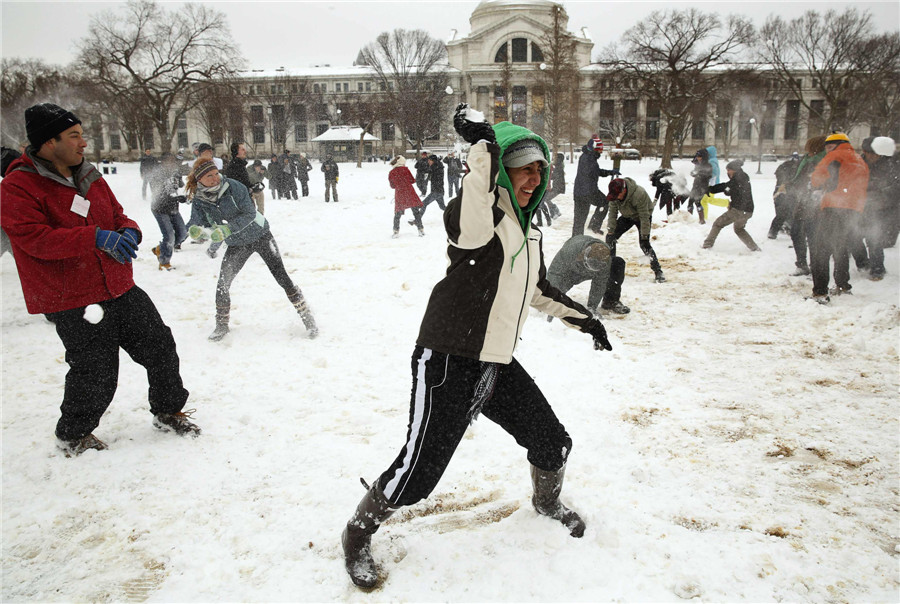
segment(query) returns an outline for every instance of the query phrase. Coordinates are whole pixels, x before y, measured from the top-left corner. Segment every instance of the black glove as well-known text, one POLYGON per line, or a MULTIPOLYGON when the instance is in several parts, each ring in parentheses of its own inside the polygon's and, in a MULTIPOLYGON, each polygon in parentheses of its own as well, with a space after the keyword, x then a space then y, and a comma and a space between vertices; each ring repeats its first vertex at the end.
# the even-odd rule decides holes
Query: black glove
POLYGON ((652 246, 651 248, 649 236, 646 238, 639 238, 639 244, 640 248, 645 255, 649 255, 652 251, 652 246))
POLYGON ((605 329, 601 322, 595 318, 591 318, 585 325, 582 331, 592 336, 595 350, 606 350, 611 351, 612 347, 607 337, 607 334, 605 329))
POLYGON ((468 120, 466 116, 469 108, 468 103, 462 103, 456 107, 453 123, 454 128, 463 140, 471 144, 475 144, 481 140, 487 140, 488 142, 495 143, 496 139, 493 128, 488 122, 473 122, 468 120))
POLYGON ((610 170, 610 172, 611 174, 617 176, 621 175, 621 172, 617 169, 614 169, 610 170))
POLYGON ((608 247, 613 248, 613 247, 616 243, 616 239, 614 235, 615 234, 609 233, 606 236, 605 241, 608 247))
POLYGON ((266 186, 262 183, 255 183, 252 188, 253 192, 260 192, 264 190, 266 186))
POLYGON ((185 203, 188 201, 187 200, 186 196, 182 195, 172 195, 174 196, 170 196, 170 200, 177 203, 185 203))

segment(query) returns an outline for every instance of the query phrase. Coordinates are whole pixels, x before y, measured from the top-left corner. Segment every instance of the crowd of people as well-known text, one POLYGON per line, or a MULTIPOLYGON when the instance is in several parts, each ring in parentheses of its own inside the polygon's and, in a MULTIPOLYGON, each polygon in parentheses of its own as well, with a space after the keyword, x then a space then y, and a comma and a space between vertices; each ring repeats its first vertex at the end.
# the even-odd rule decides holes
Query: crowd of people
MULTIPOLYGON (((698 149, 693 159, 692 181, 662 167, 649 175, 654 197, 634 178, 599 166, 604 143, 594 134, 583 147, 573 188, 573 232, 546 268, 540 226, 562 215, 554 200, 566 192, 564 157, 531 130, 506 122, 491 125, 462 103, 454 113, 454 128, 469 147, 465 162, 453 152, 442 158, 426 151, 415 159, 413 176, 402 154, 391 159, 386 184, 394 191, 393 236, 399 237, 401 217, 409 209, 420 237, 424 235, 422 216, 433 201, 444 212, 449 268, 432 291, 411 357, 412 387, 407 438, 394 461, 367 490, 341 535, 346 569, 354 585, 371 589, 379 579, 370 547, 371 537, 394 511, 426 498, 436 486, 469 425, 481 415, 498 424, 528 451, 535 511, 561 523, 574 538, 584 535, 585 521, 559 499, 572 441, 544 395, 513 355, 531 307, 592 338, 595 350, 612 350, 601 317, 631 312, 621 299, 626 263, 616 252, 620 238, 634 227, 657 284, 666 282, 652 239, 652 214, 657 205, 669 216, 683 204, 705 224, 712 204, 727 208, 712 224, 702 247, 709 250, 727 225, 752 252, 762 251, 745 228, 755 209, 750 180, 740 159, 727 162, 721 183, 715 146, 698 149), (586 304, 566 295, 574 286, 590 281, 586 304), (611 178, 603 192, 600 179, 611 178)), ((145 234, 126 214, 98 170, 84 159, 85 140, 79 118, 59 106, 44 102, 25 111, 29 144, 18 157, 4 158, 0 222, 16 262, 28 312, 43 314, 54 324, 69 365, 56 437, 67 456, 107 446, 93 435, 117 388, 119 348, 148 369, 150 411, 158 428, 196 437, 201 431, 184 410, 189 394, 182 384, 174 338, 148 295, 133 282, 131 263, 145 234), (88 316, 93 305, 102 310, 97 321, 88 316)), ((210 242, 209 255, 226 245, 215 291, 215 327, 208 339, 216 343, 229 335, 230 287, 252 254, 259 255, 314 339, 319 331, 302 291, 289 275, 264 213, 266 184, 273 199, 298 199, 297 180, 303 197, 309 196, 310 161, 303 153, 273 155, 268 165, 249 160, 247 144, 235 141, 226 162, 207 143, 196 145, 192 163, 168 152, 156 159, 148 149, 141 158, 140 175, 162 238, 152 249, 161 270, 172 270, 172 256, 187 238, 210 242), (183 222, 181 205, 190 205, 190 221, 183 222)), ((825 305, 833 295, 850 294, 849 259, 876 282, 885 276, 884 249, 895 245, 900 227, 900 174, 894 140, 883 136, 864 139, 858 154, 846 134, 837 132, 808 139, 803 157, 796 153, 776 169, 775 214, 768 238, 789 231, 797 258, 795 276, 812 275, 812 299, 825 305), (835 287, 828 289, 833 258, 835 287)), ((322 163, 326 202, 338 202, 339 166, 329 154, 322 163)))

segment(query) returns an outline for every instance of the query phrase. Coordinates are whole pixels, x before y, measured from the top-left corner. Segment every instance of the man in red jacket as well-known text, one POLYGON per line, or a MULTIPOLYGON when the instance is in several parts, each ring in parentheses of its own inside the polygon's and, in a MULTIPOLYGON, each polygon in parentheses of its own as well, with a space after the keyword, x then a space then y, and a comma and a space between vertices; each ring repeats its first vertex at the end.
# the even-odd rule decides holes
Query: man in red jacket
POLYGON ((28 107, 25 112, 27 134, 30 144, 23 155, 12 164, 1 184, 0 224, 9 236, 28 312, 45 314, 55 325, 69 364, 60 416, 56 431, 59 446, 67 456, 77 455, 88 449, 104 450, 107 446, 92 434, 117 390, 119 347, 148 371, 150 409, 157 429, 196 436, 201 432, 182 411, 189 394, 182 383, 174 338, 147 294, 133 283, 131 261, 142 237, 138 225, 127 216, 97 169, 82 157, 86 144, 79 118, 51 102, 28 107))
POLYGON ((835 132, 825 138, 824 150, 826 154, 811 174, 811 188, 821 201, 815 220, 815 232, 810 250, 810 267, 813 279, 813 299, 821 304, 826 304, 830 301, 828 294, 830 259, 834 255, 834 267, 835 287, 831 292, 834 296, 850 292, 849 271, 850 237, 859 229, 859 223, 865 204, 869 173, 866 163, 854 150, 846 134, 835 132))

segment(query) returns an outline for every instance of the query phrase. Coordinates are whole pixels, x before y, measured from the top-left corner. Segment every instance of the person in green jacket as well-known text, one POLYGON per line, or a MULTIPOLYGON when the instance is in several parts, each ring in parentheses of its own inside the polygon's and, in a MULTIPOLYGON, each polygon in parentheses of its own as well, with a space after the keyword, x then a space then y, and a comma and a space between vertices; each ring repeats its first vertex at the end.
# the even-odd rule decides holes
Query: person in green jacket
POLYGON ((616 243, 620 237, 634 226, 639 226, 639 245, 643 253, 650 258, 650 265, 655 275, 656 282, 661 283, 666 281, 656 254, 650 243, 651 219, 653 202, 648 193, 631 178, 614 178, 610 183, 607 198, 609 202, 609 207, 606 242, 614 256, 616 252, 616 243))

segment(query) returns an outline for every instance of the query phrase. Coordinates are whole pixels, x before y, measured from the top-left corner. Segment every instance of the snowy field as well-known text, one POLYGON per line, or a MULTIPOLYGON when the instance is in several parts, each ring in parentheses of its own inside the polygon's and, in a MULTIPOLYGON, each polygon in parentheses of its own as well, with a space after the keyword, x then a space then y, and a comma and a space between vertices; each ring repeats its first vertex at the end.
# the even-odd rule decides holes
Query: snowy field
MULTIPOLYGON (((145 373, 123 353, 118 393, 95 434, 111 448, 69 460, 56 450, 53 433, 68 365, 51 323, 26 313, 12 257, 0 258, 2 277, 2 595, 3 602, 424 601, 682 601, 896 602, 900 596, 900 494, 898 490, 898 367, 898 248, 887 250, 886 279, 873 283, 851 269, 852 296, 835 297, 827 307, 803 299, 812 293, 809 277, 791 277, 794 255, 787 235, 768 241, 775 163, 747 165, 758 210, 747 227, 764 251, 751 254, 728 227, 712 250, 699 249, 708 231, 693 215, 654 213, 653 243, 669 282, 657 285, 632 229, 618 245, 628 264, 622 299, 632 314, 605 321, 614 351, 594 352, 590 338, 532 311, 516 356, 537 380, 574 440, 562 499, 580 512, 588 527, 582 540, 532 510, 528 461, 512 439, 483 417, 472 426, 432 498, 396 514, 372 540, 386 579, 371 594, 356 590, 345 574, 338 535, 364 492, 358 477, 371 481, 394 459, 406 436, 412 348, 430 290, 446 268, 440 209, 429 206, 423 239, 403 219, 400 239, 391 240, 392 198, 385 164, 341 164, 340 203, 325 204, 319 162, 315 162, 309 199, 266 202, 266 213, 288 269, 313 307, 322 335, 310 341, 297 315, 258 257, 252 258, 232 286, 232 331, 220 344, 206 341, 214 325, 214 290, 221 260, 188 243, 173 257, 173 272, 160 272, 150 249, 159 240, 158 228, 141 196, 137 165, 122 165, 107 181, 145 234, 134 273, 174 332, 201 437, 187 440, 151 428, 145 373)), ((571 232, 572 199, 559 197, 563 218, 543 230, 548 264, 571 232)), ((625 162, 622 170, 652 192, 647 177, 658 161, 625 162)), ((584 303, 589 289, 584 283, 569 294, 584 303)), ((576 165, 567 166, 570 192, 576 165)))

